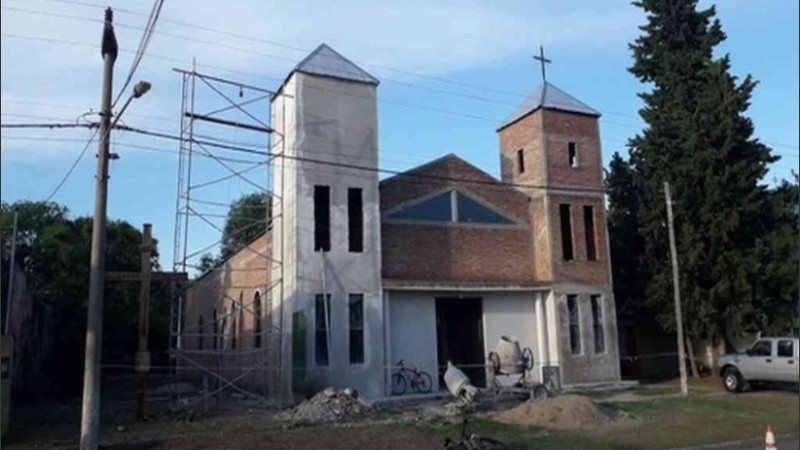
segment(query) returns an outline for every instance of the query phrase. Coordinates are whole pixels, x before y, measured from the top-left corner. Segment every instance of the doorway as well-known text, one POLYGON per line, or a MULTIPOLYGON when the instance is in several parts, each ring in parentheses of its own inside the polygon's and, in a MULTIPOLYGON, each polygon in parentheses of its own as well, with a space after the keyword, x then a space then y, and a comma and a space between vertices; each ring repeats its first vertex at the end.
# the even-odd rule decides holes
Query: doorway
POLYGON ((439 373, 439 383, 442 388, 446 388, 443 377, 449 360, 463 371, 475 386, 484 387, 486 382, 484 346, 482 316, 482 298, 464 298, 442 297, 436 299, 436 318, 437 346, 439 373))

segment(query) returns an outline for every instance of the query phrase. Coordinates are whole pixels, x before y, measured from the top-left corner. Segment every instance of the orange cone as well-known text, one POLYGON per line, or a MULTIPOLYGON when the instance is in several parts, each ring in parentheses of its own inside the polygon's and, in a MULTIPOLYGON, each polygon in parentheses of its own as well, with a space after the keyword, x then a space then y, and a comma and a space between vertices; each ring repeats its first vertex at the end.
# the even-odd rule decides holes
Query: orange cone
POLYGON ((773 432, 770 424, 767 424, 765 440, 765 449, 768 450, 777 450, 777 449, 773 432))

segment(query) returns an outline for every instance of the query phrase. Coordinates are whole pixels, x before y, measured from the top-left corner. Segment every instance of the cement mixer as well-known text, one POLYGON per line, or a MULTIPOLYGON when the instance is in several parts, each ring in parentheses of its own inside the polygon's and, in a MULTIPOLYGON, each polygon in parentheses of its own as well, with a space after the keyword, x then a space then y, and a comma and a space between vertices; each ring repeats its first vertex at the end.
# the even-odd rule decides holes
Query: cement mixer
POLYGON ((532 350, 528 347, 521 348, 518 339, 512 336, 502 336, 495 350, 488 355, 487 374, 488 372, 487 389, 488 393, 494 394, 495 399, 503 394, 511 394, 521 399, 528 400, 542 400, 548 397, 549 393, 543 384, 533 381, 531 373, 534 367, 534 359, 532 350), (506 382, 501 382, 500 376, 505 377, 506 382))

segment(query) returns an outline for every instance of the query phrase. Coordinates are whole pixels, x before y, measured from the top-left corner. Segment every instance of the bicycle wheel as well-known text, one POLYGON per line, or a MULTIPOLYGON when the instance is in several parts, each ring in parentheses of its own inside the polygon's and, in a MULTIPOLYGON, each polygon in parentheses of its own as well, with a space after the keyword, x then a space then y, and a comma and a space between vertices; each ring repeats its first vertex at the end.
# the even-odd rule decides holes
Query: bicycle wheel
POLYGON ((412 385, 415 391, 421 393, 429 393, 432 388, 432 380, 429 374, 423 371, 418 372, 412 385))
POLYGON ((392 395, 398 396, 404 394, 406 390, 406 382, 405 378, 402 374, 398 373, 394 373, 391 377, 391 389, 392 395))
POLYGON ((500 441, 492 438, 479 436, 474 436, 469 440, 472 444, 474 449, 479 450, 507 450, 510 448, 500 441))
POLYGON ((537 401, 541 401, 546 399, 549 397, 549 393, 545 386, 541 384, 538 384, 532 388, 531 393, 531 400, 537 401))

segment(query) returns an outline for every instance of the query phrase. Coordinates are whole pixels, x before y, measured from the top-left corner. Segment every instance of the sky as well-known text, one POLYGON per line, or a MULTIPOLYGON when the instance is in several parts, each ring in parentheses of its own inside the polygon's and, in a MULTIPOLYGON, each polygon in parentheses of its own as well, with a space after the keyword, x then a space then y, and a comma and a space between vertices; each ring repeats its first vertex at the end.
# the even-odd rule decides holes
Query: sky
MULTIPOLYGON (((547 66, 547 80, 601 112, 602 153, 605 166, 614 152, 628 153, 624 143, 641 129, 639 93, 647 89, 627 71, 632 61, 628 44, 636 38, 645 15, 625 0, 538 1, 322 1, 166 0, 147 52, 132 79, 152 82, 152 91, 131 103, 121 120, 130 127, 180 134, 181 78, 172 68, 190 69, 194 58, 197 71, 274 91, 294 66, 323 41, 382 81, 378 90, 380 167, 402 171, 452 152, 494 175, 499 175, 497 126, 541 80, 539 64, 532 59, 541 44, 552 63, 547 66)), ((2 123, 93 121, 99 108, 102 66, 99 48, 104 7, 114 8, 116 34, 121 50, 115 66, 114 93, 121 91, 153 2, 144 0, 95 3, 90 0, 1 0, 0 91, 2 123)), ((773 184, 798 169, 798 1, 790 0, 767 1, 725 0, 715 6, 728 38, 717 50, 731 55, 733 74, 742 77, 749 73, 759 81, 748 114, 755 123, 756 135, 783 158, 772 166, 765 182, 773 184)), ((51 199, 67 206, 73 215, 90 215, 93 210, 96 142, 77 160, 92 132, 84 129, 3 129, 0 141, 0 198, 4 202, 47 199, 77 159, 75 169, 51 199)), ((152 222, 164 268, 172 268, 178 169, 178 142, 123 132, 112 133, 112 151, 120 156, 111 165, 107 215, 139 225, 152 222)), ((219 239, 228 203, 269 180, 264 164, 249 169, 245 178, 235 177, 197 189, 196 196, 221 205, 206 204, 209 223, 193 217, 189 223, 187 254, 212 245, 219 239)), ((267 147, 267 139, 258 133, 224 130, 216 126, 202 132, 224 139, 267 147)), ((201 184, 230 174, 214 160, 197 158, 193 183, 201 184)), ((196 110, 207 110, 227 105, 222 98, 202 86, 196 90, 196 110)), ((258 96, 254 90, 233 87, 222 93, 245 101, 258 96)), ((262 100, 247 107, 253 115, 266 120, 268 107, 262 100)))

